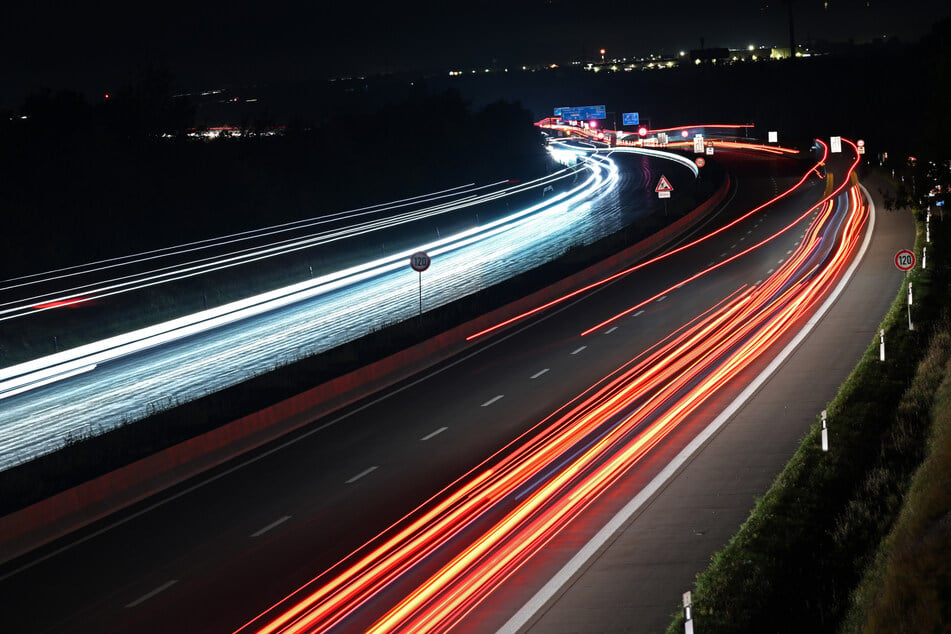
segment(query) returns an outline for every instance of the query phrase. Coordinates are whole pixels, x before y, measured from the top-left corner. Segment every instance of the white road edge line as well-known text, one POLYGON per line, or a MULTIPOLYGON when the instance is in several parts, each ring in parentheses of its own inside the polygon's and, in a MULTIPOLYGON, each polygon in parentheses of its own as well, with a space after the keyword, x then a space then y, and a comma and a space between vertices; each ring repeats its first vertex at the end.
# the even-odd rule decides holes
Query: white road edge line
POLYGON ((515 633, 529 622, 571 579, 630 519, 644 504, 652 498, 707 441, 721 428, 772 375, 802 342, 838 298, 852 278, 867 251, 875 225, 875 206, 867 189, 860 184, 869 204, 869 225, 859 253, 838 285, 819 309, 796 336, 723 412, 693 439, 658 475, 628 503, 590 540, 521 608, 497 631, 501 634, 515 633))
POLYGON ((549 368, 545 368, 536 373, 530 377, 530 379, 534 379, 538 378, 543 375, 549 371, 549 368))
POLYGON ((503 398, 504 395, 498 395, 481 404, 481 407, 486 407, 491 405, 499 400, 503 398))
POLYGON ((276 527, 285 522, 291 518, 291 516, 284 516, 259 530, 251 535, 252 538, 256 538, 261 536, 276 527))
POLYGON ((346 480, 347 484, 353 483, 376 470, 379 466, 373 466, 346 480))
POLYGON ((578 348, 570 353, 571 355, 575 355, 579 353, 585 349, 587 347, 584 345, 578 348))
POLYGON ((427 441, 432 438, 449 429, 444 426, 428 434, 420 439, 420 441, 427 441))
POLYGON ((128 608, 133 608, 152 598, 178 582, 179 581, 173 579, 160 586, 148 593, 129 603, 124 607, 128 608))

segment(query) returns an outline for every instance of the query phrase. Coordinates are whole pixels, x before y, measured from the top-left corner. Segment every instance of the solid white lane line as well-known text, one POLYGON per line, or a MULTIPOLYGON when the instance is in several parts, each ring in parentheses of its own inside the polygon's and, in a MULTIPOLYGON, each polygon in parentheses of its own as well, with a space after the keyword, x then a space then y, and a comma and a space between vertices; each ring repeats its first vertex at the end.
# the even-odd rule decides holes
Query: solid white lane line
POLYGON ((543 375, 549 371, 549 369, 545 368, 536 373, 529 378, 531 379, 535 379, 543 375))
POLYGON ((169 581, 148 593, 129 603, 124 607, 129 608, 133 608, 155 596, 177 583, 178 580, 173 580, 169 581))
POLYGON ((420 439, 422 441, 426 441, 430 439, 447 430, 449 428, 444 426, 428 434, 420 439))
POLYGON ((515 633, 532 619, 571 579, 618 532, 643 505, 649 501, 706 442, 734 415, 773 374, 796 349, 828 311, 852 279, 869 246, 875 226, 875 208, 867 189, 860 185, 870 205, 869 225, 861 248, 847 271, 833 291, 823 304, 797 334, 743 392, 705 428, 636 495, 614 516, 526 603, 497 632, 501 634, 515 633))
POLYGON ((570 353, 571 355, 575 355, 579 353, 585 349, 587 347, 583 345, 578 348, 570 353))
POLYGON ((486 407, 494 403, 503 398, 504 395, 498 395, 485 402, 480 406, 482 407, 486 407))
POLYGON ((353 483, 376 470, 379 467, 373 466, 352 477, 345 482, 348 484, 353 483))
POLYGON ((610 334, 617 330, 618 328, 619 327, 615 326, 607 330, 605 334, 610 334))
POLYGON ((254 538, 259 537, 269 531, 290 519, 292 516, 284 516, 259 530, 250 536, 254 538))

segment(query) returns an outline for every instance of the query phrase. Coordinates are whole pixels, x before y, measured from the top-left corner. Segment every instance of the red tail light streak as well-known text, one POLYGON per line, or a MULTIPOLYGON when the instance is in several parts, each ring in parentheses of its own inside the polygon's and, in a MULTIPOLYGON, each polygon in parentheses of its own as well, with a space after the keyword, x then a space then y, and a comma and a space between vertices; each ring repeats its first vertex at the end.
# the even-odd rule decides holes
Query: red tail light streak
POLYGON ((675 249, 663 253, 631 267, 539 306, 468 336, 467 340, 471 341, 491 333, 562 303, 567 300, 575 297, 641 269, 659 262, 683 251, 698 245, 731 228, 780 200, 790 195, 804 185, 813 172, 824 164, 828 156, 828 147, 820 141, 823 152, 823 156, 819 161, 803 174, 799 181, 791 187, 768 201, 744 214, 732 222, 715 231, 706 234, 675 249))
POLYGON ((800 223, 815 213, 799 245, 775 272, 756 286, 743 286, 691 322, 602 379, 597 384, 445 490, 328 573, 322 575, 240 630, 275 632, 309 632, 348 627, 348 619, 365 608, 376 620, 368 631, 445 631, 453 628, 649 452, 718 391, 779 343, 792 327, 806 319, 831 290, 857 250, 869 214, 858 188, 846 178, 836 191, 796 220, 800 223), (408 592, 386 605, 380 597, 427 557, 440 552, 441 561, 408 592))

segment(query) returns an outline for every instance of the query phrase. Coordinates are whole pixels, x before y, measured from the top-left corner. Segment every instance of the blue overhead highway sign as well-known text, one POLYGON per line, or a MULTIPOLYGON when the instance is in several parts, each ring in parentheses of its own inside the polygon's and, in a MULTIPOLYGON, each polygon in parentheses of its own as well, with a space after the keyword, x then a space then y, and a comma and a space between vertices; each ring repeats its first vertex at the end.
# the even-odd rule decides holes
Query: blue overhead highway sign
POLYGON ((578 121, 596 119, 606 119, 606 109, 605 105, 595 105, 593 106, 569 107, 558 107, 554 109, 554 116, 559 117, 563 120, 572 121, 578 121))
POLYGON ((639 125, 639 112, 632 112, 630 113, 622 113, 622 121, 623 125, 639 125))

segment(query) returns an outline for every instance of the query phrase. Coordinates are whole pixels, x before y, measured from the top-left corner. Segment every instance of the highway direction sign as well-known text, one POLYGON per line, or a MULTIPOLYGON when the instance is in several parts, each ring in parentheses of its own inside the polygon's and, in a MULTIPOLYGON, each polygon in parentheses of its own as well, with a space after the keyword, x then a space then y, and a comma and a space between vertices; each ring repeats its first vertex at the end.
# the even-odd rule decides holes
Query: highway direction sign
POLYGON ((426 253, 422 251, 414 253, 411 257, 411 265, 412 269, 420 273, 428 269, 431 263, 430 256, 426 253))
POLYGON ((595 105, 593 106, 569 107, 558 107, 554 109, 554 116, 559 117, 566 121, 578 121, 596 119, 606 119, 606 105, 595 105))
POLYGON ((622 113, 622 121, 623 125, 639 125, 639 112, 631 112, 629 113, 622 113))
POLYGON ((897 268, 902 271, 908 271, 914 267, 916 258, 913 252, 907 249, 903 249, 896 253, 894 262, 897 268))

